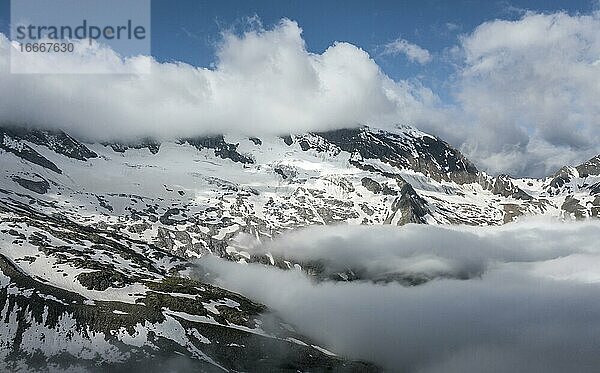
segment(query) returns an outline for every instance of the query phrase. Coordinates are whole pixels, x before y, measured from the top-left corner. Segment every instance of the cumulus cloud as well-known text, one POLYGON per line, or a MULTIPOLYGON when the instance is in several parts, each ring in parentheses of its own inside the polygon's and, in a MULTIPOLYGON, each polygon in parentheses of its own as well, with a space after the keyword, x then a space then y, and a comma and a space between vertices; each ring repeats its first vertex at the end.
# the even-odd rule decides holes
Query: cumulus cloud
MULTIPOLYGON (((0 121, 59 128, 95 139, 153 136, 159 138, 233 132, 247 134, 280 134, 349 127, 366 123, 383 125, 395 122, 413 122, 415 117, 425 112, 434 96, 427 88, 404 81, 394 82, 385 75, 364 50, 347 43, 335 43, 321 54, 308 53, 298 23, 284 19, 272 29, 266 30, 258 24, 243 34, 225 33, 216 53, 217 59, 214 68, 201 68, 179 63, 160 63, 147 56, 122 59, 110 49, 100 46, 85 47, 78 54, 16 53, 16 63, 31 66, 51 66, 59 72, 80 71, 110 72, 115 71, 130 71, 130 75, 116 74, 42 75, 9 74, 9 58, 0 58, 0 121), (150 74, 137 74, 150 64, 150 74)), ((0 56, 8 57, 12 46, 6 37, 0 35, 0 56)))
POLYGON ((293 236, 283 237, 281 247, 290 242, 289 250, 306 257, 357 262, 368 259, 371 252, 374 257, 386 257, 396 263, 398 257, 431 255, 469 265, 474 257, 487 263, 482 275, 468 280, 439 279, 415 287, 405 287, 395 283, 381 284, 370 282, 316 282, 300 271, 284 271, 256 264, 242 265, 208 257, 200 262, 202 271, 209 272, 218 284, 247 295, 268 305, 304 333, 333 350, 348 357, 373 361, 391 371, 422 372, 463 372, 481 371, 504 372, 594 372, 599 364, 600 306, 599 270, 585 261, 597 264, 600 259, 600 249, 594 244, 600 237, 600 223, 549 224, 545 222, 529 222, 485 229, 465 228, 442 229, 434 227, 403 226, 386 229, 349 227, 306 231, 300 240, 293 236), (581 268, 587 268, 587 276, 580 275, 581 268), (555 261, 572 264, 555 266, 555 261), (464 245, 457 243, 462 235, 464 245))
POLYGON ((425 64, 431 61, 432 59, 431 55, 428 50, 421 47, 402 38, 398 38, 384 46, 383 55, 397 55, 402 54, 406 56, 410 61, 419 63, 420 64, 425 64))
POLYGON ((484 23, 462 39, 463 64, 459 72, 457 97, 467 123, 472 123, 469 138, 465 138, 464 150, 478 159, 479 163, 493 172, 508 172, 519 175, 525 174, 541 176, 564 165, 580 162, 600 152, 600 89, 600 12, 584 15, 570 15, 565 13, 539 14, 529 12, 517 21, 496 20, 484 23))

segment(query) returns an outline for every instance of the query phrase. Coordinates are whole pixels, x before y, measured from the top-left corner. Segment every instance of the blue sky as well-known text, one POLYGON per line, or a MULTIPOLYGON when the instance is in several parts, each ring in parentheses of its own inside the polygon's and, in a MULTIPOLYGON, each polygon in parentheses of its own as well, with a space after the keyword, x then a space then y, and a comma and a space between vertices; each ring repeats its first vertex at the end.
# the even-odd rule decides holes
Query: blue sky
POLYGON ((593 7, 594 2, 590 0, 525 0, 519 1, 467 0, 440 0, 368 1, 358 0, 336 1, 301 0, 281 1, 266 0, 258 1, 230 0, 215 1, 195 0, 152 0, 152 54, 161 61, 181 61, 198 66, 209 66, 214 60, 215 43, 219 41, 220 31, 231 28, 241 29, 246 18, 257 15, 266 28, 270 28, 282 18, 286 17, 299 22, 309 51, 320 53, 337 41, 349 42, 369 52, 386 74, 395 79, 404 79, 420 75, 425 83, 438 90, 440 95, 444 96, 444 82, 452 71, 451 67, 440 58, 446 48, 455 45, 460 34, 469 32, 485 21, 496 19, 518 19, 524 10, 551 12, 564 10, 570 13, 589 12, 593 7), (381 56, 382 46, 400 37, 425 48, 435 54, 432 63, 422 66, 412 63, 401 56, 381 56))
MULTIPOLYGON (((270 0, 249 1, 239 0, 152 0, 152 54, 160 61, 181 61, 197 66, 209 66, 214 60, 215 45, 219 40, 221 31, 233 28, 240 30, 248 17, 258 16, 265 27, 269 28, 284 17, 297 21, 302 29, 309 51, 320 53, 336 41, 349 42, 369 52, 387 74, 394 79, 403 79, 420 74, 433 80, 442 79, 450 71, 438 57, 426 66, 418 66, 401 57, 381 56, 381 46, 400 37, 427 49, 439 57, 445 49, 455 44, 460 34, 469 32, 485 21, 496 19, 518 19, 524 10, 551 12, 564 10, 570 13, 589 12, 596 2, 592 0, 524 0, 502 1, 472 0, 431 0, 373 1, 349 0, 345 1, 291 0, 276 1, 270 0)), ((0 32, 8 34, 10 0, 0 0, 0 32)))
POLYGON ((181 61, 197 66, 209 66, 215 59, 214 52, 222 30, 234 29, 242 31, 248 17, 258 16, 265 28, 269 29, 285 17, 298 22, 303 31, 303 37, 310 52, 321 53, 336 41, 349 42, 367 51, 389 77, 396 80, 418 77, 421 82, 431 88, 447 103, 454 102, 449 86, 454 67, 444 58, 444 51, 458 43, 458 36, 470 32, 483 22, 496 19, 514 20, 520 18, 524 11, 548 12, 565 11, 573 14, 590 12, 597 2, 591 0, 530 0, 508 1, 480 0, 393 0, 373 1, 355 0, 339 1, 297 0, 278 1, 268 0, 251 1, 237 0, 208 1, 204 0, 152 0, 152 53, 159 61, 181 61), (420 65, 409 61, 403 56, 382 56, 383 46, 398 38, 403 38, 428 50, 434 55, 431 63, 420 65))
MULTIPOLYGON (((418 76, 422 81, 446 98, 444 84, 453 70, 442 57, 444 50, 456 44, 459 35, 470 32, 483 22, 495 19, 518 19, 527 10, 542 12, 566 11, 572 14, 591 12, 597 2, 593 0, 515 0, 511 1, 475 0, 410 0, 398 1, 390 0, 376 1, 348 0, 344 1, 288 0, 277 1, 269 0, 246 1, 241 0, 152 0, 152 55, 159 61, 180 61, 196 66, 209 67, 215 60, 215 50, 222 31, 231 29, 242 31, 248 18, 257 16, 265 27, 270 28, 284 17, 299 22, 309 51, 320 53, 337 41, 349 42, 367 51, 377 62, 387 75, 394 79, 405 79, 418 76), (401 56, 381 56, 383 45, 400 37, 431 51, 434 57, 431 63, 423 66, 411 62, 401 56)), ((9 34, 10 0, 0 0, 0 32, 9 34)))

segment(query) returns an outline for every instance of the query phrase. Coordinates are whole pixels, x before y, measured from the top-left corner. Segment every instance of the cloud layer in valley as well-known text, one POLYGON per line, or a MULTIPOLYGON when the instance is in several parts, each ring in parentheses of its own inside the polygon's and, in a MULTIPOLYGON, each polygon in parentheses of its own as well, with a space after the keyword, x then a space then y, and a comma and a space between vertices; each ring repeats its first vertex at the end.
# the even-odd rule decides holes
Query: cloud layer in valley
MULTIPOLYGON (((181 63, 161 63, 144 56, 122 59, 110 49, 90 46, 77 54, 27 54, 16 57, 19 64, 49 64, 67 72, 74 67, 106 72, 127 70, 135 74, 27 75, 9 74, 10 41, 0 34, 0 61, 0 121, 64 129, 76 135, 98 140, 150 137, 166 138, 234 132, 251 135, 298 133, 308 131, 321 131, 364 124, 387 127, 398 124, 410 124, 441 137, 459 148, 481 168, 495 174, 502 172, 514 175, 545 176, 566 164, 577 164, 600 152, 600 12, 572 15, 565 13, 541 14, 529 12, 516 21, 495 20, 484 23, 459 38, 456 45, 443 54, 456 69, 448 84, 454 103, 446 102, 417 79, 395 81, 387 76, 365 50, 348 43, 337 42, 321 53, 311 53, 303 40, 301 27, 293 21, 285 19, 269 30, 256 23, 245 33, 224 32, 216 51, 216 62, 211 68, 197 67, 181 63), (151 74, 135 75, 150 64, 151 74)), ((443 63, 444 58, 432 62, 432 52, 400 38, 383 49, 386 54, 403 54, 418 63, 443 63)))
MULTIPOLYGON (((583 256, 592 255, 589 259, 600 258, 589 238, 600 237, 600 225, 550 223, 544 219, 537 222, 533 221, 525 225, 509 225, 503 228, 487 229, 452 228, 420 225, 412 226, 408 229, 401 229, 391 226, 354 226, 342 225, 328 228, 312 227, 288 233, 273 241, 259 242, 253 236, 241 234, 236 237, 238 244, 251 254, 270 254, 300 263, 318 261, 324 268, 325 274, 333 274, 349 270, 361 274, 363 278, 381 279, 394 274, 421 275, 428 277, 444 276, 458 278, 471 278, 480 276, 495 262, 510 262, 535 263, 539 261, 558 260, 575 252, 583 256), (539 240, 539 237, 553 236, 553 230, 559 230, 562 235, 568 236, 569 244, 565 244, 566 237, 554 240, 539 240)), ((580 277, 586 275, 583 270, 576 275, 580 277)))
MULTIPOLYGON (((374 361, 391 371, 424 372, 463 372, 467 371, 532 372, 595 371, 600 361, 597 351, 600 347, 600 271, 592 265, 600 260, 600 249, 594 244, 600 237, 600 223, 550 223, 542 221, 513 224, 496 228, 446 228, 407 226, 398 228, 344 227, 314 229, 293 233, 268 246, 272 250, 282 250, 304 258, 354 265, 358 263, 379 264, 386 260, 402 267, 402 260, 430 258, 441 262, 449 260, 459 267, 469 267, 476 263, 483 263, 481 275, 467 280, 439 279, 414 287, 404 287, 397 283, 349 282, 316 282, 299 271, 285 271, 256 264, 242 265, 208 257, 200 262, 202 269, 211 273, 217 283, 268 305, 304 333, 337 352, 353 358, 374 361)), ((435 276, 437 268, 424 265, 419 269, 435 276)), ((374 270, 386 270, 375 265, 374 270)))

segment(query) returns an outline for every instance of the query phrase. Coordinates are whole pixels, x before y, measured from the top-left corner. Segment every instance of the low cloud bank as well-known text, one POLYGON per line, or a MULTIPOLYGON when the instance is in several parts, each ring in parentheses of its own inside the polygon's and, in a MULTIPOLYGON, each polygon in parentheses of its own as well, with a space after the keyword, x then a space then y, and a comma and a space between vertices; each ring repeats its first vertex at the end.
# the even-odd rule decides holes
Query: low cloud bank
POLYGON ((286 251, 301 251, 304 258, 341 260, 354 265, 359 262, 382 263, 387 257, 393 266, 404 264, 399 258, 437 257, 440 261, 449 260, 456 265, 470 267, 475 263, 485 263, 480 276, 467 280, 439 279, 414 287, 406 287, 396 283, 382 284, 370 282, 316 282, 300 271, 285 271, 256 264, 242 265, 207 257, 199 262, 202 271, 210 273, 216 283, 267 304, 300 331, 339 353, 353 358, 374 361, 390 371, 437 372, 489 371, 494 372, 593 372, 600 363, 600 275, 600 249, 594 243, 600 239, 600 223, 550 224, 546 222, 534 222, 495 228, 463 228, 451 229, 411 226, 387 229, 356 227, 343 227, 315 229, 282 237, 280 242, 269 245, 270 249, 287 246, 286 251))
POLYGON ((569 224, 540 220, 497 228, 456 228, 415 225, 402 229, 392 226, 357 226, 313 227, 288 233, 271 242, 259 242, 252 237, 244 234, 237 237, 238 242, 251 254, 269 254, 299 263, 319 262, 323 267, 324 274, 329 275, 348 270, 362 274, 361 278, 380 279, 393 274, 422 275, 426 277, 441 277, 470 278, 482 275, 491 264, 519 262, 533 264, 550 260, 556 260, 576 253, 583 256, 595 254, 594 238, 600 237, 600 226, 594 223, 582 224, 569 224))

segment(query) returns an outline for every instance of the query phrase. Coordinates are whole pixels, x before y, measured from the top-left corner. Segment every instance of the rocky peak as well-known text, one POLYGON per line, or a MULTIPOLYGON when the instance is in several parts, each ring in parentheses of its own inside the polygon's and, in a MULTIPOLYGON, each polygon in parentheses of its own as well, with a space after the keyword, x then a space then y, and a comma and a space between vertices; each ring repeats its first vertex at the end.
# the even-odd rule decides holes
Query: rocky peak
POLYGON ((453 181, 460 184, 476 182, 478 177, 478 169, 456 149, 447 143, 437 138, 407 126, 403 126, 391 131, 380 130, 364 127, 323 132, 316 134, 343 150, 353 154, 358 154, 364 159, 376 159, 395 167, 410 169, 430 177, 437 181, 453 181))
POLYGON ((504 197, 512 197, 516 199, 527 200, 533 199, 533 197, 528 194, 514 184, 509 176, 505 174, 501 174, 494 179, 492 183, 491 190, 493 194, 500 195, 504 197))
POLYGON ((576 167, 580 177, 584 177, 600 175, 600 155, 598 155, 580 165, 576 167))
POLYGON ((574 167, 564 166, 552 176, 545 191, 550 195, 556 195, 566 191, 570 193, 573 189, 571 185, 572 180, 579 176, 578 170, 574 167))
POLYGON ((60 130, 47 130, 33 129, 11 126, 0 127, 0 136, 6 136, 17 141, 27 141, 37 145, 44 146, 57 153, 78 160, 85 161, 91 158, 96 158, 97 154, 90 150, 84 145, 67 134, 60 130))
POLYGON ((395 200, 393 205, 399 209, 402 215, 398 225, 402 225, 410 223, 419 224, 425 224, 428 222, 426 217, 430 212, 427 206, 427 201, 420 197, 411 185, 405 182, 401 189, 400 197, 395 200))

